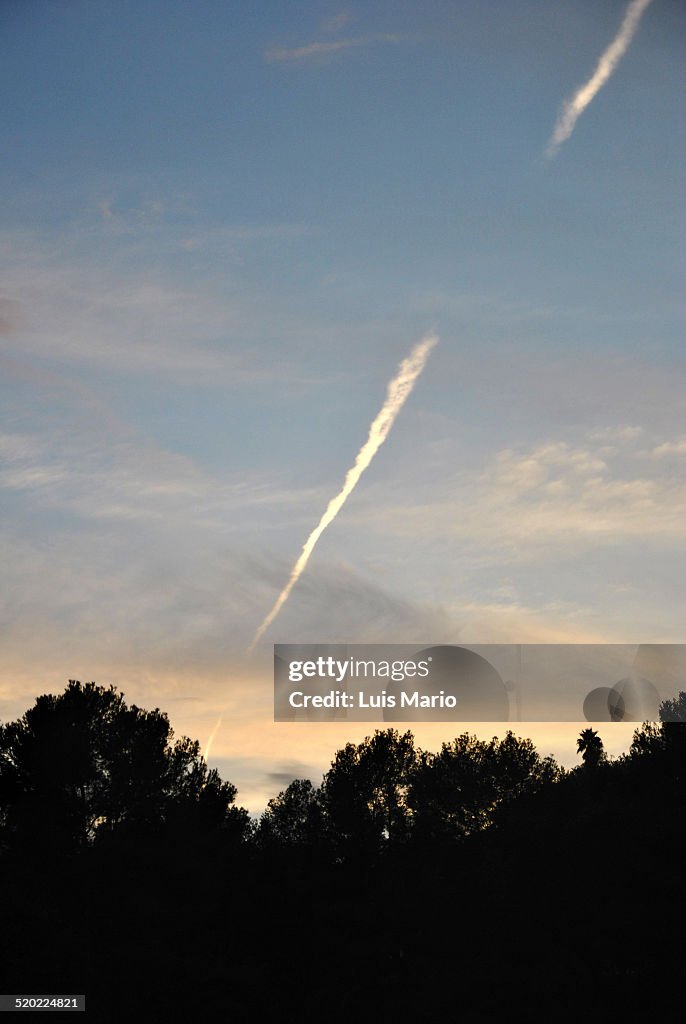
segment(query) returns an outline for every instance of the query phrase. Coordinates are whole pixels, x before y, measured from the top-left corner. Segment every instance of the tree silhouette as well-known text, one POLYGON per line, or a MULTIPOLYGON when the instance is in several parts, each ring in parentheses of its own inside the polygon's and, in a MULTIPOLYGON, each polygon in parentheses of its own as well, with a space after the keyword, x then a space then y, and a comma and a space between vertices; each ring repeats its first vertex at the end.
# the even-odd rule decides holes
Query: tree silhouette
POLYGON ((329 828, 339 843, 349 847, 379 848, 386 843, 395 843, 408 837, 410 828, 410 815, 407 797, 417 759, 413 735, 409 731, 401 735, 396 729, 377 730, 358 745, 350 743, 337 753, 330 770, 325 775, 322 787, 321 796, 329 828))
POLYGON ((318 791, 308 779, 292 781, 287 788, 269 801, 267 808, 260 819, 257 835, 258 842, 264 846, 275 844, 287 846, 312 845, 323 836, 323 812, 318 791))
POLYGON ((237 789, 208 769, 199 752, 199 744, 185 737, 175 741, 166 714, 127 706, 118 690, 71 680, 62 695, 42 695, 20 720, 0 727, 0 822, 6 843, 37 848, 47 840, 53 848, 75 849, 114 833, 142 834, 171 828, 201 831, 223 827, 241 835, 249 825, 246 812, 232 807, 237 789))
POLYGON ((686 784, 686 691, 681 691, 676 698, 666 700, 660 705, 659 712, 662 723, 662 731, 667 752, 673 774, 679 779, 682 787, 686 784))
POLYGON ((659 709, 660 720, 663 722, 686 723, 686 691, 682 691, 676 698, 666 700, 661 703, 659 709))
POLYGON ((409 798, 413 813, 415 834, 423 839, 462 838, 489 825, 500 808, 558 778, 561 772, 552 758, 541 758, 530 740, 518 738, 509 730, 501 741, 496 737, 487 742, 465 733, 444 744, 438 754, 422 753, 417 765, 409 798))
POLYGON ((118 691, 72 682, 61 695, 41 697, 21 719, 0 729, 0 842, 12 847, 1 859, 0 959, 15 991, 85 991, 100 1020, 122 1020, 134 999, 147 1015, 216 1016, 225 1012, 229 992, 233 1016, 308 1018, 322 1009, 331 1020, 365 1019, 382 994, 384 1019, 402 1015, 439 1020, 455 1005, 456 982, 474 997, 459 1004, 468 1019, 482 1019, 485 992, 501 1017, 513 1016, 512 991, 538 1020, 551 1002, 608 999, 599 1008, 604 1016, 622 997, 634 1002, 639 986, 657 992, 665 976, 678 977, 681 952, 671 937, 682 921, 684 767, 678 756, 684 723, 645 724, 635 735, 630 754, 589 772, 605 758, 602 743, 591 728, 578 737, 585 768, 566 773, 513 733, 486 741, 464 733, 433 754, 418 750, 410 733, 384 730, 338 751, 320 789, 297 779, 269 803, 252 843, 245 814, 234 806, 235 789, 209 770, 190 739, 175 741, 165 715, 127 706, 118 691), (561 925, 547 943, 551 906, 559 907, 561 925), (595 907, 604 928, 588 928, 588 904, 595 907), (634 895, 658 885, 658 899, 636 900, 634 895), (445 920, 457 922, 446 939, 445 920))
POLYGON ((591 728, 586 728, 581 732, 577 742, 577 752, 581 753, 584 766, 589 769, 594 769, 607 760, 602 739, 596 731, 591 728))
POLYGON ((461 837, 478 830, 485 824, 488 810, 494 805, 496 798, 495 783, 487 767, 488 743, 466 733, 443 745, 438 754, 423 752, 414 776, 410 800, 414 816, 416 833, 420 838, 461 837))
POLYGON ((530 739, 515 736, 509 729, 502 741, 495 737, 490 741, 487 761, 495 781, 496 797, 498 804, 514 801, 519 797, 539 790, 548 784, 559 780, 564 773, 552 756, 541 757, 530 739))

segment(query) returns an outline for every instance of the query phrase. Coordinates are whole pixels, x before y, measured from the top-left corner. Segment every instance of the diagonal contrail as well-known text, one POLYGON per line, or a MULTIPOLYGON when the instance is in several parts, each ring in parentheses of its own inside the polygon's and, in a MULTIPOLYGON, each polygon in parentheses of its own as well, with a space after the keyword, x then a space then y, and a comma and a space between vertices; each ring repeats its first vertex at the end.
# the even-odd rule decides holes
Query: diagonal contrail
POLYGON ((205 745, 202 756, 206 763, 211 752, 211 748, 217 733, 222 724, 224 712, 218 719, 205 745))
POLYGON ((644 12, 652 0, 631 0, 627 8, 617 36, 602 54, 591 78, 568 99, 564 103, 546 150, 546 155, 549 159, 554 157, 562 144, 569 138, 579 117, 613 73, 619 62, 628 49, 644 12))
MULTIPOLYGON (((358 453, 353 466, 348 470, 341 490, 329 503, 317 526, 309 536, 292 570, 288 581, 271 610, 258 628, 246 653, 250 655, 268 628, 275 620, 305 568, 320 536, 335 518, 389 433, 397 416, 423 370, 431 350, 440 341, 436 334, 427 334, 400 364, 396 375, 389 383, 385 402, 370 427, 368 438, 358 453)), ((223 712, 218 719, 207 741, 202 757, 207 761, 214 740, 223 720, 223 712)))
POLYGON ((431 350, 439 340, 437 335, 429 334, 416 344, 409 355, 400 363, 397 374, 388 385, 386 400, 370 427, 368 437, 357 455, 353 466, 348 470, 341 490, 329 503, 318 524, 306 540, 301 553, 294 565, 288 581, 271 610, 258 628, 248 649, 250 654, 279 613, 304 570, 321 535, 335 518, 388 435, 399 412, 412 390, 416 381, 423 370, 431 350))

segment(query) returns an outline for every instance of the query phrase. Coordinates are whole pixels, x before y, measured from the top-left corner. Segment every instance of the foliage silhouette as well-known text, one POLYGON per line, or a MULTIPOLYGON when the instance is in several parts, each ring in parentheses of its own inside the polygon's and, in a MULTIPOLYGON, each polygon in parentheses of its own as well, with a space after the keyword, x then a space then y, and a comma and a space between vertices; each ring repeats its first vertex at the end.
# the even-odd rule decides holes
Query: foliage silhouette
POLYGON ((330 835, 340 850, 378 851, 385 844, 405 841, 411 832, 408 795, 417 760, 417 754, 412 733, 408 731, 402 734, 390 728, 377 731, 358 745, 350 743, 337 752, 331 767, 325 775, 321 789, 321 801, 330 835))
POLYGON ((454 839, 463 838, 488 826, 504 805, 535 791, 559 778, 560 770, 551 757, 541 759, 530 740, 518 738, 509 730, 504 738, 485 741, 465 732, 450 743, 444 743, 439 754, 423 753, 419 759, 413 782, 410 800, 414 816, 415 833, 423 839, 454 839))
POLYGON ((462 733, 434 754, 418 749, 411 733, 386 729, 338 751, 319 788, 297 779, 271 801, 254 832, 235 802, 235 788, 208 770, 191 740, 174 740, 165 715, 128 706, 116 690, 71 682, 62 696, 40 697, 23 718, 0 729, 0 873, 0 960, 14 991, 85 991, 95 1020, 124 1020, 134 1004, 146 1019, 227 1015, 238 1021, 276 1016, 308 1021, 440 1019, 458 1009, 467 1020, 519 1020, 566 1019, 564 1007, 599 1021, 621 1012, 635 1016, 643 993, 650 993, 652 1013, 667 1021, 681 1017, 654 1005, 682 970, 682 952, 673 939, 684 920, 684 774, 675 755, 685 731, 681 722, 644 723, 623 758, 607 759, 592 729, 582 732, 584 765, 567 773, 513 733, 487 741, 462 733))
POLYGON ((591 770, 597 769, 600 765, 606 761, 606 755, 602 739, 596 731, 591 728, 585 728, 581 733, 577 742, 577 751, 581 754, 584 767, 591 770))
POLYGON ((682 691, 675 699, 664 701, 660 706, 659 712, 662 723, 662 729, 667 756, 669 760, 671 773, 683 782, 686 782, 686 691, 682 691))
POLYGON ((676 698, 663 701, 660 705, 659 711, 661 722, 686 723, 686 692, 682 691, 676 698))
POLYGON ((279 845, 285 846, 300 845, 312 845, 318 841, 323 832, 323 813, 319 792, 309 780, 294 780, 287 788, 276 797, 269 800, 267 808, 261 816, 256 834, 258 844, 262 846, 279 845))
POLYGON ((199 744, 185 737, 175 741, 168 719, 160 710, 148 711, 126 704, 118 690, 72 680, 60 696, 42 695, 20 720, 0 727, 0 821, 4 843, 31 849, 47 841, 56 849, 74 850, 115 834, 137 836, 146 833, 193 830, 196 834, 223 828, 240 838, 250 826, 247 813, 232 806, 237 790, 206 765, 199 752, 199 744))

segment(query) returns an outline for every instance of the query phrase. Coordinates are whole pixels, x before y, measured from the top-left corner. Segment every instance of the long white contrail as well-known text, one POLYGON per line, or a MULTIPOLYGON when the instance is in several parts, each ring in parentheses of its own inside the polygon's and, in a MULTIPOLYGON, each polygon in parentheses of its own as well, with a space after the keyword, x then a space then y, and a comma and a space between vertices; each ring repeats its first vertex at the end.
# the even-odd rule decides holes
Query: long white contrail
POLYGON ((389 383, 385 402, 370 427, 368 438, 358 453, 352 467, 348 470, 341 490, 329 503, 318 524, 306 540, 301 553, 294 565, 288 581, 271 610, 258 628, 248 649, 250 654, 266 631, 275 620, 304 570, 321 535, 335 518, 354 489, 363 473, 372 461, 376 453, 387 437, 397 416, 423 370, 431 350, 438 342, 438 336, 432 333, 425 336, 399 365, 397 374, 389 383))
POLYGON ((554 157, 562 144, 569 138, 579 117, 613 73, 619 62, 628 49, 644 12, 653 0, 631 0, 627 8, 617 36, 602 54, 591 78, 568 99, 564 103, 546 150, 546 156, 550 158, 554 157))

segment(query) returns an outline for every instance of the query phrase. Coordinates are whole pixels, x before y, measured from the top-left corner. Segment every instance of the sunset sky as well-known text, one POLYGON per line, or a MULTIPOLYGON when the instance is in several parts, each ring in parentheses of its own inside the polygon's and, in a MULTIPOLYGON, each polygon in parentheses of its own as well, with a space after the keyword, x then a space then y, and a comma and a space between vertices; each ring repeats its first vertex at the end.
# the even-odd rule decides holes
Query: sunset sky
MULTIPOLYGON (((347 4, 170 0, 5 0, 0 9, 3 162, 0 166, 0 504, 2 508, 0 720, 15 718, 42 692, 60 690, 69 678, 116 684, 131 702, 166 710, 176 731, 206 741, 219 714, 225 715, 209 761, 239 787, 239 800, 256 811, 295 775, 318 778, 339 745, 365 735, 365 727, 272 722, 271 644, 279 642, 683 642, 684 513, 683 195, 686 8, 673 0, 649 2, 625 53, 555 154, 548 148, 562 104, 586 82, 620 28, 628 4, 614 0, 422 0, 347 4), (318 546, 302 578, 251 660, 244 651, 283 587, 305 539, 342 483, 401 359, 430 330, 441 338, 383 448, 318 546)), ((576 725, 522 727, 541 748, 574 763, 576 725)), ((442 724, 415 729, 420 741, 433 748, 463 729, 442 724)), ((616 725, 602 730, 610 750, 623 749, 633 729, 616 725)))

